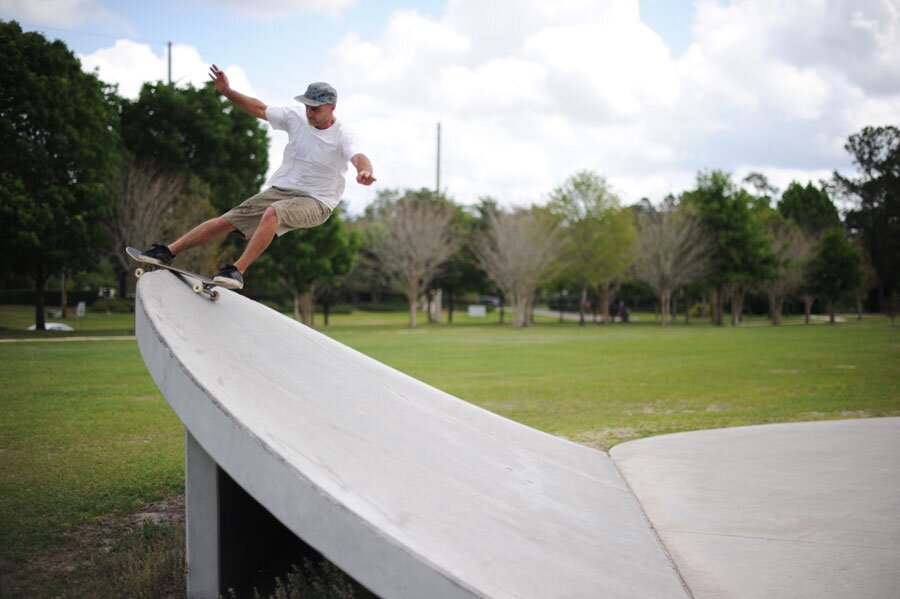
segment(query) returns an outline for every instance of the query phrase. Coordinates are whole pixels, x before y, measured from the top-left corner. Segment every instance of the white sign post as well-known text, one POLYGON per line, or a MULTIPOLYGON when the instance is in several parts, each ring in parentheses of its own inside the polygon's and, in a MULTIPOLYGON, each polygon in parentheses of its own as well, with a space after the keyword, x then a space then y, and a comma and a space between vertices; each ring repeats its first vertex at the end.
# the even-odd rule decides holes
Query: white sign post
POLYGON ((486 317, 486 306, 482 305, 468 305, 468 316, 476 318, 482 318, 486 317))

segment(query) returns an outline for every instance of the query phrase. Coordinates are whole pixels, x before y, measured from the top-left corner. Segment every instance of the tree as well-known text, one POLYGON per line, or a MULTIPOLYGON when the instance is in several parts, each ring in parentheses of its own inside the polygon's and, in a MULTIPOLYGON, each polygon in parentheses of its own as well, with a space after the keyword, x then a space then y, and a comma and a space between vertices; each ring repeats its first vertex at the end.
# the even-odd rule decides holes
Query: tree
POLYGON ((674 292, 684 286, 699 280, 710 274, 715 266, 712 257, 714 244, 698 218, 682 209, 677 211, 643 211, 638 214, 638 237, 635 251, 634 276, 651 287, 657 295, 661 312, 661 323, 664 327, 670 323, 670 308, 674 292))
POLYGON ((137 101, 124 101, 121 110, 121 132, 124 146, 140 162, 150 162, 163 172, 174 173, 188 172, 199 177, 209 185, 213 204, 220 214, 260 191, 268 166, 268 137, 266 128, 260 121, 238 109, 218 94, 210 83, 199 89, 189 87, 182 89, 160 82, 153 84, 145 84, 137 101))
POLYGON ((809 234, 818 235, 829 229, 841 226, 840 216, 837 209, 826 191, 813 186, 811 182, 804 186, 795 181, 790 184, 783 194, 777 205, 777 210, 783 217, 791 219, 809 234))
POLYGON ((171 212, 174 201, 185 185, 185 176, 161 172, 149 163, 139 163, 131 156, 125 155, 113 171, 108 184, 113 198, 110 217, 104 224, 112 249, 112 253, 124 274, 120 278, 120 296, 125 297, 126 274, 134 264, 122 251, 126 246, 145 248, 162 239, 167 214, 171 212))
POLYGON ((697 188, 683 194, 683 202, 694 209, 709 233, 714 236, 716 244, 715 257, 717 270, 710 278, 710 283, 714 288, 713 317, 716 324, 721 325, 725 291, 729 292, 731 299, 731 321, 734 326, 740 322, 744 296, 747 290, 756 286, 769 277, 775 263, 775 258, 771 248, 771 240, 767 237, 757 202, 746 190, 735 188, 728 175, 720 171, 697 174, 697 188))
POLYGON ((609 305, 613 285, 622 278, 628 266, 635 235, 633 222, 630 211, 621 210, 620 199, 614 194, 605 178, 590 171, 579 171, 571 176, 564 184, 553 191, 548 210, 559 218, 565 230, 563 257, 570 275, 581 282, 580 324, 585 325, 585 308, 590 287, 598 287, 603 322, 609 321, 609 305))
POLYGON ((262 266, 293 296, 294 317, 310 327, 313 323, 313 309, 315 292, 335 283, 352 269, 360 243, 360 238, 356 231, 348 227, 341 217, 340 205, 325 223, 316 227, 290 232, 276 239, 269 247, 266 253, 267 259, 262 266))
POLYGON ((758 204, 765 207, 770 207, 772 198, 778 193, 778 189, 769 183, 768 178, 764 175, 758 172, 751 172, 741 181, 747 186, 752 187, 756 194, 758 204))
POLYGON ((878 287, 878 277, 877 273, 872 265, 870 257, 858 238, 853 238, 850 241, 856 251, 860 254, 861 262, 860 266, 862 275, 860 285, 856 288, 857 319, 862 321, 863 303, 866 298, 872 291, 878 287))
POLYGON ((453 323, 454 306, 455 300, 458 294, 469 292, 482 292, 487 286, 486 277, 484 272, 478 267, 473 248, 474 241, 482 224, 481 210, 490 199, 481 198, 481 203, 472 209, 460 206, 453 206, 454 213, 453 226, 460 241, 459 248, 449 259, 433 282, 433 286, 446 292, 446 302, 448 309, 448 323, 453 323))
POLYGON ((395 287, 406 295, 409 308, 409 326, 416 327, 418 298, 429 286, 438 273, 441 266, 456 252, 459 242, 452 225, 454 212, 444 203, 412 194, 408 194, 394 203, 387 196, 379 208, 370 250, 395 287))
POLYGON ((846 178, 835 172, 832 178, 836 188, 857 201, 857 208, 848 212, 846 218, 847 227, 859 237, 870 258, 879 279, 879 307, 883 309, 896 306, 900 297, 900 129, 894 126, 866 127, 859 133, 850 136, 844 148, 851 153, 858 168, 858 177, 846 178))
POLYGON ((518 328, 530 325, 530 314, 535 291, 552 273, 558 257, 559 231, 552 219, 540 211, 534 209, 527 211, 517 211, 512 213, 488 212, 488 228, 475 243, 475 252, 479 265, 502 292, 505 298, 511 302, 513 311, 513 325, 518 328))
POLYGON ((634 219, 632 211, 626 208, 618 208, 604 214, 600 224, 600 228, 602 232, 603 248, 601 255, 589 280, 598 290, 598 300, 600 311, 601 323, 610 322, 610 304, 613 298, 613 292, 621 283, 632 263, 633 255, 633 248, 637 235, 634 219))
POLYGON ((835 303, 844 295, 856 289, 862 279, 862 272, 860 266, 861 259, 859 254, 852 246, 840 230, 833 229, 825 235, 811 264, 809 272, 810 285, 828 304, 830 323, 835 324, 835 303))
POLYGON ((784 301, 792 294, 800 290, 803 284, 805 269, 811 257, 816 244, 815 239, 811 234, 806 232, 794 221, 783 217, 776 211, 770 215, 768 226, 773 245, 776 263, 770 277, 764 281, 763 286, 769 301, 770 315, 773 325, 781 325, 784 301))
POLYGON ((63 269, 80 269, 95 262, 99 247, 103 245, 103 223, 108 216, 110 197, 105 182, 106 173, 116 154, 116 138, 108 94, 96 75, 83 72, 79 61, 61 41, 49 42, 39 33, 24 33, 16 22, 0 22, 0 44, 4 53, 0 71, 0 208, 0 244, 5 260, 13 262, 17 271, 28 273, 34 281, 36 293, 35 312, 37 329, 45 329, 43 294, 48 275, 63 269))

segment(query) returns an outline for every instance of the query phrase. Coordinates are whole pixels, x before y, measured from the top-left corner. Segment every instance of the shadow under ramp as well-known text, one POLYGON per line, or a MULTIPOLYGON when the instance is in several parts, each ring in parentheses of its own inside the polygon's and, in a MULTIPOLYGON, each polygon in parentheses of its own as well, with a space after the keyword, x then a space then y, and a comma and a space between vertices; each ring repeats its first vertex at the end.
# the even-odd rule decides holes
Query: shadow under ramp
POLYGON ((193 597, 218 596, 227 577, 221 567, 236 538, 220 529, 234 517, 229 506, 246 502, 221 498, 222 473, 286 528, 374 594, 383 598, 659 598, 688 597, 679 577, 631 493, 606 454, 523 426, 474 406, 389 367, 239 294, 225 291, 216 303, 195 294, 172 273, 156 270, 139 279, 136 324, 139 347, 149 371, 163 395, 185 425, 187 441, 188 594, 193 597))

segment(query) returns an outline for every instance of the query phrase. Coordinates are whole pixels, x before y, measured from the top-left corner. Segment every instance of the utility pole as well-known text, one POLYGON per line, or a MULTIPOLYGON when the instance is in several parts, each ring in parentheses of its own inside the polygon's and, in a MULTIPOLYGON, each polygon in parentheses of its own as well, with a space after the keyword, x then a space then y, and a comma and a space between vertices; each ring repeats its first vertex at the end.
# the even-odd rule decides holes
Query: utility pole
POLYGON ((167 43, 168 65, 168 83, 171 87, 172 81, 172 43, 171 41, 167 43))
POLYGON ((439 197, 441 192, 440 181, 440 173, 441 167, 440 163, 441 151, 441 124, 439 121, 437 124, 437 148, 436 171, 436 196, 439 197))

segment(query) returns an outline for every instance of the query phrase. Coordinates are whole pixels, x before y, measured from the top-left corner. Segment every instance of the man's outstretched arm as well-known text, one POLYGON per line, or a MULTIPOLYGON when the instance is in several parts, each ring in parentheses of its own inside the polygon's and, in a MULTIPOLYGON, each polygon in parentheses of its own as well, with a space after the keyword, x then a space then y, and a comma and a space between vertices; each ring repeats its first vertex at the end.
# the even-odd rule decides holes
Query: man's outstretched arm
POLYGON ((357 170, 357 182, 363 185, 370 185, 377 180, 373 175, 373 168, 370 160, 363 153, 358 153, 351 158, 351 163, 357 170))
POLYGON ((240 93, 231 88, 227 76, 216 65, 212 65, 210 69, 210 76, 217 91, 233 103, 240 109, 253 116, 267 121, 266 112, 266 105, 259 100, 240 93))

